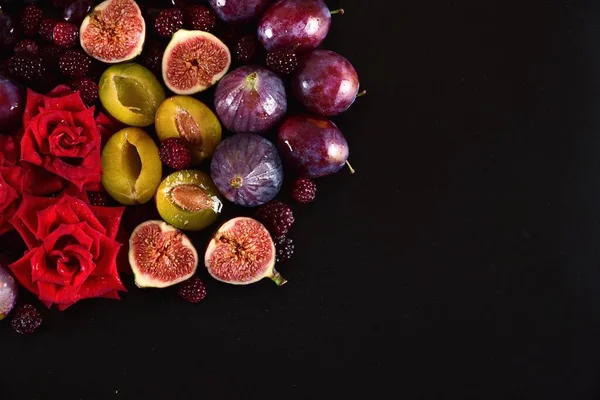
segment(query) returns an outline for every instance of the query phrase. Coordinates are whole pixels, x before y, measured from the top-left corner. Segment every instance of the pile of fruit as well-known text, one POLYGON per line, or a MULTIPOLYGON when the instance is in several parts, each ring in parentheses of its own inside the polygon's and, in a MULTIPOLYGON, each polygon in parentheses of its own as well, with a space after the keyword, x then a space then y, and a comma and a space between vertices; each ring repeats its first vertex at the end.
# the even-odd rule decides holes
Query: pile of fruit
POLYGON ((314 179, 334 174, 347 165, 350 171, 348 142, 330 118, 347 110, 360 95, 358 75, 349 61, 335 52, 319 48, 329 31, 333 14, 322 0, 153 0, 37 0, 0 0, 0 281, 0 320, 11 313, 11 325, 18 333, 31 333, 41 325, 41 314, 33 303, 16 304, 18 286, 32 293, 46 306, 64 310, 80 300, 99 297, 117 299, 125 289, 120 275, 133 273, 137 288, 176 287, 180 296, 193 303, 203 300, 207 291, 197 273, 200 245, 189 239, 190 232, 203 230, 220 221, 208 244, 201 244, 205 268, 215 280, 242 286, 267 278, 282 286, 286 281, 274 266, 291 258, 295 247, 288 233, 295 219, 291 206, 280 200, 285 175, 293 201, 301 205, 313 202, 317 188, 314 179), (232 205, 252 210, 251 217, 245 216, 219 221, 223 210, 232 205), (288 100, 297 102, 305 110, 295 113, 289 112, 288 100))

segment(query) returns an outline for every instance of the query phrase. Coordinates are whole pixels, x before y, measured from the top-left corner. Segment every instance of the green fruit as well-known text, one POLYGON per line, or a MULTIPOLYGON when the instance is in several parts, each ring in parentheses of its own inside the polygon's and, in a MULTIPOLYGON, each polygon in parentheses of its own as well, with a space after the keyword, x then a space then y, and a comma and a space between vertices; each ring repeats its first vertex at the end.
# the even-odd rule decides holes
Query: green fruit
POLYGON ((156 202, 159 213, 166 222, 182 230, 191 231, 197 231, 205 228, 215 222, 220 213, 223 205, 218 191, 208 174, 195 170, 184 170, 173 173, 165 178, 158 188, 156 195, 156 202))

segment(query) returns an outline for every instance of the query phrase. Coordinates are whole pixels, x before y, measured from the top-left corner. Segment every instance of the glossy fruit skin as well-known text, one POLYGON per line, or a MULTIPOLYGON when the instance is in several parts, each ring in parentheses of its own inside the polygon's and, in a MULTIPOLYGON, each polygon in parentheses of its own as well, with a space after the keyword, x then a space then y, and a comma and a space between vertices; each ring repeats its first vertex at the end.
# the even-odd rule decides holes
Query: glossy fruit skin
POLYGON ((287 98, 283 81, 274 72, 259 66, 245 66, 232 71, 219 82, 215 94, 215 107, 217 114, 227 129, 237 133, 263 133, 274 127, 284 116, 287 110, 287 98))
POLYGON ((349 155, 349 147, 347 141, 334 123, 321 117, 301 116, 294 116, 286 119, 279 129, 277 140, 277 146, 282 157, 291 168, 295 169, 300 177, 313 178, 327 176, 338 172, 345 164, 349 155))
POLYGON ((273 0, 209 0, 208 2, 221 20, 228 23, 237 23, 246 22, 259 16, 273 0))
POLYGON ((280 0, 267 9, 260 20, 258 28, 258 37, 265 48, 269 51, 287 48, 293 48, 297 46, 296 50, 311 50, 316 48, 323 42, 329 31, 331 24, 331 14, 326 4, 321 0, 280 0))
POLYGON ((0 320, 4 319, 10 312, 15 306, 18 292, 18 286, 16 281, 11 274, 8 269, 1 265, 0 266, 0 320))
POLYGON ((281 189, 283 181, 283 169, 281 160, 273 143, 263 137, 256 134, 237 134, 222 141, 215 151, 211 164, 211 176, 215 184, 224 197, 236 204, 246 207, 255 207, 266 203, 274 198, 281 189))
POLYGON ((207 227, 216 221, 222 210, 223 205, 220 198, 220 194, 209 175, 201 171, 193 170, 184 170, 175 172, 166 177, 157 189, 156 196, 156 202, 159 213, 166 222, 182 230, 191 231, 198 231, 207 227), (206 208, 198 211, 189 211, 177 205, 172 199, 172 190, 182 185, 192 185, 200 189, 209 201, 206 208))
POLYGON ((346 111, 354 102, 358 93, 360 85, 358 75, 351 63, 344 57, 332 51, 319 49, 312 52, 303 59, 296 74, 293 79, 292 85, 294 95, 305 108, 314 113, 325 116, 334 116, 346 111))
POLYGON ((9 133, 21 127, 26 98, 26 89, 14 79, 0 75, 0 125, 2 132, 9 133))
POLYGON ((221 142, 222 134, 222 129, 221 124, 217 117, 209 107, 195 98, 188 96, 181 96, 177 95, 166 99, 160 106, 156 113, 155 122, 155 127, 159 140, 163 141, 169 138, 182 138, 188 143, 192 156, 193 165, 198 165, 204 160, 211 157, 217 145, 221 142))
POLYGON ((91 9, 94 0, 74 0, 68 5, 64 8, 63 13, 63 19, 68 22, 78 25, 80 25, 88 13, 91 9))

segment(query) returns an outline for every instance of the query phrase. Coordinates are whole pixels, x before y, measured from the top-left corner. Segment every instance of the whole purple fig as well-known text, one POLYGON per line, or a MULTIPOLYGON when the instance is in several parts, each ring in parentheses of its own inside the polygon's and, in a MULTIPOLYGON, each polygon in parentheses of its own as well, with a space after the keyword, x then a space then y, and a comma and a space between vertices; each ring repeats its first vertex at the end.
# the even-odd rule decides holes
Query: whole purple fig
POLYGON ((237 133, 263 133, 275 126, 284 116, 287 110, 287 99, 284 85, 281 79, 274 73, 265 68, 257 66, 243 66, 229 73, 219 82, 215 94, 215 106, 217 114, 227 129, 237 133))
POLYGON ((247 207, 255 207, 266 203, 274 198, 281 189, 283 178, 283 167, 275 145, 265 138, 256 134, 237 134, 222 141, 214 152, 211 164, 211 178, 223 196, 233 203, 247 207))

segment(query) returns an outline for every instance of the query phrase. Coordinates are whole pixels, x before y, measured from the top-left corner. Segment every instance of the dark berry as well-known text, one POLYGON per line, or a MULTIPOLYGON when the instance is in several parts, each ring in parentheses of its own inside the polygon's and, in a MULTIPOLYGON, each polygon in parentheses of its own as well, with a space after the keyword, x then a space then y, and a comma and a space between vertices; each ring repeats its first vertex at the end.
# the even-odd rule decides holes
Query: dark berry
POLYGON ((39 34, 41 38, 49 42, 53 42, 53 34, 54 28, 57 22, 56 20, 48 18, 44 18, 41 22, 39 29, 39 34))
POLYGON ((258 41, 254 35, 246 35, 237 41, 234 47, 234 52, 237 60, 242 63, 248 63, 252 62, 256 55, 258 47, 258 41))
POLYGON ((42 319, 41 315, 33 305, 29 304, 25 304, 16 309, 13 314, 11 322, 11 326, 17 333, 22 334, 32 334, 40 327, 42 323, 42 319))
POLYGON ((97 101, 98 97, 98 85, 92 80, 88 78, 76 78, 69 86, 74 90, 79 91, 82 99, 87 105, 91 105, 97 101))
POLYGON ((296 53, 293 49, 281 49, 268 53, 266 57, 266 63, 267 67, 276 73, 285 76, 289 75, 296 71, 298 67, 298 57, 296 53))
POLYGON ((196 30, 200 30, 209 32, 213 30, 216 25, 216 16, 214 12, 209 8, 205 6, 201 5, 195 5, 187 8, 185 14, 185 23, 188 29, 196 30))
POLYGON ((311 203, 315 199, 317 188, 316 184, 308 178, 300 178, 294 182, 292 189, 292 197, 294 201, 300 204, 306 204, 311 203))
POLYGON ((21 15, 21 24, 23 28, 23 32, 26 37, 35 37, 39 30, 43 15, 42 9, 34 5, 27 5, 24 9, 21 15))
POLYGON ((66 22, 57 22, 53 30, 53 42, 58 46, 64 48, 70 48, 75 47, 78 42, 79 31, 78 27, 73 24, 66 22))
POLYGON ((285 236, 279 236, 274 239, 276 250, 276 262, 281 263, 286 261, 290 259, 294 253, 295 247, 293 240, 285 236))
POLYGON ((182 170, 188 168, 192 162, 192 158, 190 150, 184 140, 179 138, 168 138, 161 143, 159 152, 160 158, 163 164, 176 170, 182 170))
POLYGON ((11 72, 11 75, 27 83, 36 82, 41 78, 43 70, 44 70, 41 57, 33 54, 26 53, 14 54, 9 59, 9 68, 11 72))
POLYGON ((255 215, 258 220, 263 223, 268 230, 275 236, 285 236, 295 221, 292 209, 286 204, 278 200, 273 200, 268 203, 258 208, 255 215))
POLYGON ((198 303, 206 297, 206 288, 202 281, 196 276, 195 276, 180 284, 178 288, 178 293, 180 297, 191 303, 198 303))
POLYGON ((140 60, 141 64, 147 68, 157 76, 161 76, 162 66, 162 60, 164 52, 164 48, 163 48, 157 44, 153 44, 146 49, 142 55, 140 60))
POLYGON ((105 207, 110 205, 111 203, 110 198, 108 194, 104 192, 92 191, 88 191, 87 194, 90 204, 93 206, 105 207))
POLYGON ((36 42, 32 40, 28 39, 23 39, 16 44, 14 49, 15 53, 27 53, 37 55, 39 50, 36 42))
POLYGON ((59 66, 62 73, 66 76, 71 78, 87 76, 86 75, 88 72, 91 65, 91 58, 79 50, 67 50, 60 58, 59 62, 59 66))
POLYGON ((169 8, 161 11, 156 18, 154 25, 157 32, 160 36, 167 38, 171 37, 178 30, 183 28, 183 17, 184 19, 183 11, 177 8, 169 8))
POLYGON ((43 46, 39 49, 39 54, 42 59, 43 64, 46 70, 51 70, 58 71, 59 65, 60 56, 64 53, 64 49, 61 48, 52 44, 48 44, 43 46))

